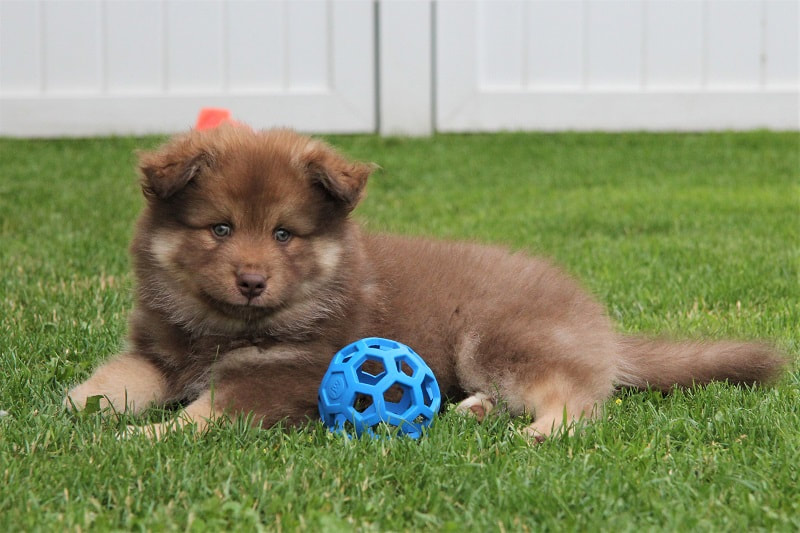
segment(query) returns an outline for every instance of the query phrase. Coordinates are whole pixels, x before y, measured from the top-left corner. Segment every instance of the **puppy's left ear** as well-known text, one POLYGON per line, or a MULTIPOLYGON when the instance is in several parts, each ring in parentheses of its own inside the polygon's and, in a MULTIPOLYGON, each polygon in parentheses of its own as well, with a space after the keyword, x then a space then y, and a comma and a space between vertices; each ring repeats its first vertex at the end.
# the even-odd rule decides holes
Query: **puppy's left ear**
POLYGON ((303 161, 306 171, 314 183, 320 185, 328 194, 348 211, 352 211, 363 197, 368 177, 378 166, 373 164, 350 161, 327 145, 316 140, 304 154, 303 161))

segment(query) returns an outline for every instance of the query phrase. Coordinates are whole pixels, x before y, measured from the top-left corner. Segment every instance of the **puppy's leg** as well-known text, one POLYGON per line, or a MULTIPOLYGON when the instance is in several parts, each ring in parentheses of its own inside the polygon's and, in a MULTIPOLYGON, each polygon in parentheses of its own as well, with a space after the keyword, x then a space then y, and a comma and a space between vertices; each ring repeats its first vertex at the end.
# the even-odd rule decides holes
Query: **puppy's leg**
POLYGON ((535 414, 535 421, 523 431, 534 442, 541 442, 552 434, 565 430, 572 434, 575 429, 576 425, 582 421, 588 421, 595 418, 600 405, 610 393, 611 387, 598 387, 594 384, 588 383, 582 383, 578 380, 567 376, 557 374, 543 378, 532 384, 523 398, 527 410, 535 414))
POLYGON ((222 362, 214 371, 211 388, 203 393, 178 414, 174 420, 159 424, 129 429, 129 433, 141 432, 158 439, 171 429, 191 424, 198 430, 204 430, 209 422, 222 415, 252 415, 252 424, 268 427, 282 421, 294 425, 318 416, 317 399, 319 386, 327 365, 323 362, 315 362, 310 356, 295 352, 264 351, 254 349, 226 354, 222 362))
POLYGON ((102 396, 100 403, 101 408, 111 407, 118 412, 139 413, 152 404, 163 401, 167 393, 166 379, 160 370, 144 358, 135 354, 124 353, 98 367, 89 379, 69 391, 64 403, 67 408, 83 409, 88 398, 95 396, 102 396))
POLYGON ((477 332, 469 330, 461 335, 455 350, 455 365, 461 386, 466 390, 477 391, 459 403, 456 407, 456 411, 462 414, 475 416, 478 421, 482 421, 497 406, 494 396, 480 391, 495 388, 485 375, 484 370, 479 360, 481 337, 477 332))
POLYGON ((470 414, 476 417, 477 421, 483 421, 484 418, 489 415, 496 406, 496 402, 490 395, 480 392, 478 392, 459 403, 456 407, 456 411, 463 414, 470 414))

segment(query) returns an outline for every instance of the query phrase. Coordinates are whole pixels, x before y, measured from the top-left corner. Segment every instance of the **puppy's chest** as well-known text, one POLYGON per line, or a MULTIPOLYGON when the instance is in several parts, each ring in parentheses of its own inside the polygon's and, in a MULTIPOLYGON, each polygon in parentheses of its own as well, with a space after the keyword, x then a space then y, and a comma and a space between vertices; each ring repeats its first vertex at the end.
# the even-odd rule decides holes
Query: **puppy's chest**
POLYGON ((208 336, 192 339, 189 348, 189 352, 190 358, 197 362, 206 363, 210 363, 224 359, 226 354, 238 350, 245 348, 256 348, 260 350, 267 350, 280 344, 279 340, 266 336, 258 336, 252 335, 233 338, 218 336, 208 336))

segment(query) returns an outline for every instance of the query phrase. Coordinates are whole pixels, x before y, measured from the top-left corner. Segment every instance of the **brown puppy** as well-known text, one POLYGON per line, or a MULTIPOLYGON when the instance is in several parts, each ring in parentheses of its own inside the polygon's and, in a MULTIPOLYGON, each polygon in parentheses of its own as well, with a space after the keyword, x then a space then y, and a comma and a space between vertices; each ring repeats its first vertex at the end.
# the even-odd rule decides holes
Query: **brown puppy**
POLYGON ((492 247, 366 234, 348 217, 361 198, 372 166, 348 161, 324 143, 284 130, 256 132, 240 127, 226 126, 177 136, 159 149, 140 157, 143 190, 147 200, 131 247, 138 284, 126 351, 103 365, 84 383, 71 390, 67 402, 81 408, 90 396, 102 395, 115 410, 139 412, 153 404, 189 402, 179 420, 200 425, 223 412, 252 413, 256 422, 268 426, 282 420, 295 424, 316 416, 317 388, 333 354, 348 343, 368 335, 391 338, 410 345, 427 360, 447 397, 461 402, 460 409, 483 417, 501 398, 515 415, 526 411, 536 417, 527 432, 537 440, 582 417, 591 418, 617 386, 668 388, 717 380, 748 383, 775 379, 786 360, 768 346, 738 342, 678 343, 619 336, 600 305, 573 280, 548 262, 492 247))

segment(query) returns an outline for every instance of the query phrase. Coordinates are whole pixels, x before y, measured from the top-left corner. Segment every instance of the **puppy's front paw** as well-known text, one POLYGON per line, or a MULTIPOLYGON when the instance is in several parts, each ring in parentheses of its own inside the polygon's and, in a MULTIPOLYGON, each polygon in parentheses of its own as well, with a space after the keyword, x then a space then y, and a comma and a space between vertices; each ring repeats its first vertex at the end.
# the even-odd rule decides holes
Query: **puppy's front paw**
POLYGON ((89 405, 94 405, 101 410, 109 408, 118 413, 126 412, 139 413, 152 404, 162 401, 166 394, 166 381, 164 375, 151 363, 133 354, 124 354, 101 365, 88 380, 69 391, 63 404, 68 408, 82 410, 89 405), (101 397, 98 404, 94 403, 97 396, 101 397))
POLYGON ((118 439, 127 439, 142 435, 152 440, 160 440, 168 434, 171 428, 169 423, 156 423, 158 424, 136 425, 128 425, 120 433, 118 439))
POLYGON ((124 399, 120 400, 108 395, 103 391, 98 389, 94 389, 86 384, 82 384, 68 391, 66 396, 62 403, 65 408, 69 410, 93 412, 110 409, 116 412, 124 411, 124 399))
POLYGON ((199 435, 203 433, 208 426, 208 421, 201 419, 197 420, 188 417, 184 412, 178 416, 165 422, 140 425, 129 425, 121 432, 119 437, 122 439, 129 438, 140 435, 146 436, 152 440, 160 440, 174 432, 179 432, 188 426, 195 434, 199 435))

